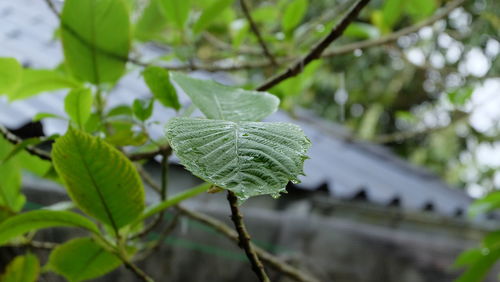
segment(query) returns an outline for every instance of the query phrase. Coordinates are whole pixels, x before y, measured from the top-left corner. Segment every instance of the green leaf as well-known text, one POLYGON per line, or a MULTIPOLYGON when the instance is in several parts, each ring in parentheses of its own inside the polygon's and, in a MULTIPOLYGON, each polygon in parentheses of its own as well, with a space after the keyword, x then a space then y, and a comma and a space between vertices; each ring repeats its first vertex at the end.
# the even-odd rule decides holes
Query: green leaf
POLYGON ((235 0, 219 0, 214 2, 208 8, 204 9, 201 15, 196 22, 193 27, 193 33, 199 33, 208 27, 212 22, 218 18, 220 14, 232 4, 235 0))
POLYGON ((0 281, 11 282, 37 282, 40 271, 40 264, 38 258, 34 255, 28 252, 28 254, 15 257, 7 266, 4 274, 0 276, 0 281))
POLYGON ((85 124, 91 115, 91 111, 93 100, 92 94, 89 88, 80 88, 71 90, 67 95, 65 99, 65 110, 71 119, 79 128, 83 128, 85 124))
POLYGON ((150 0, 147 6, 143 11, 136 24, 134 30, 134 36, 138 39, 142 41, 147 41, 155 39, 162 31, 166 28, 167 22, 161 10, 161 7, 158 0, 150 0))
POLYGON ((177 94, 173 86, 170 81, 169 74, 167 70, 163 68, 155 66, 149 66, 143 71, 144 80, 156 99, 162 103, 166 107, 170 107, 179 110, 181 106, 178 100, 177 94))
POLYGON ((293 0, 286 6, 282 20, 282 27, 286 34, 291 31, 299 24, 300 24, 305 15, 307 11, 308 5, 308 0, 293 0))
POLYGON ((139 99, 135 99, 133 103, 133 109, 135 117, 139 120, 143 122, 150 118, 153 112, 153 110, 154 100, 151 99, 147 100, 139 99))
POLYGON ((163 13, 167 20, 173 22, 176 26, 178 28, 182 30, 184 27, 188 18, 191 6, 191 0, 159 0, 162 8, 163 13))
POLYGON ((40 93, 50 91, 79 87, 81 84, 73 79, 63 74, 53 70, 31 69, 24 69, 22 73, 22 78, 17 87, 8 94, 9 100, 14 100, 25 99, 40 93))
POLYGON ((106 250, 91 238, 78 238, 67 242, 54 249, 50 255, 47 268, 63 276, 70 281, 80 281, 93 279, 106 274, 120 266, 122 262, 114 255, 106 250))
POLYGON ((382 8, 382 20, 385 30, 386 28, 389 32, 393 28, 396 23, 400 20, 403 15, 403 11, 406 0, 386 0, 383 7, 382 8))
POLYGON ((460 256, 457 260, 456 264, 457 266, 468 265, 468 267, 464 273, 455 281, 458 282, 470 282, 483 281, 489 270, 490 270, 500 257, 500 249, 493 249, 484 248, 480 249, 475 249, 471 251, 467 251, 460 256))
POLYGON ((77 227, 82 228, 97 234, 100 233, 96 225, 88 219, 78 214, 72 212, 64 211, 38 210, 18 214, 6 220, 0 224, 0 245, 4 244, 10 240, 27 232, 44 228, 59 227, 77 227))
POLYGON ((437 4, 436 0, 407 0, 407 2, 405 8, 406 12, 412 17, 414 21, 416 21, 424 19, 432 15, 437 8, 437 4))
POLYGON ((380 34, 379 29, 374 26, 369 24, 356 22, 352 22, 347 28, 344 32, 344 35, 352 38, 361 39, 371 39, 376 38, 380 36, 380 34))
POLYGON ((0 94, 8 93, 12 90, 16 88, 21 79, 22 70, 21 66, 16 59, 12 58, 6 58, 0 57, 0 94))
POLYGON ((73 200, 84 212, 113 227, 115 231, 129 223, 139 216, 144 208, 144 188, 134 165, 119 151, 101 139, 80 131, 70 128, 66 134, 57 140, 53 147, 52 154, 54 166, 64 182, 70 196, 73 200))
POLYGON ((56 119, 67 120, 61 116, 52 113, 40 112, 42 113, 37 113, 32 119, 33 122, 35 122, 39 121, 43 119, 54 118, 52 119, 56 119))
POLYGON ((61 36, 64 52, 65 60, 70 71, 76 78, 96 84, 107 82, 113 83, 121 77, 124 71, 129 52, 131 36, 129 18, 129 13, 127 5, 123 0, 66 0, 61 15, 61 36))
POLYGON ((493 191, 484 197, 479 199, 472 203, 472 204, 469 208, 468 212, 470 216, 475 217, 481 214, 489 212, 500 208, 500 191, 493 191))
POLYGON ((209 120, 190 118, 174 118, 167 123, 166 134, 172 148, 184 166, 195 175, 215 185, 235 192, 242 201, 252 196, 267 194, 278 196, 280 192, 285 191, 285 187, 289 181, 298 182, 298 175, 303 174, 303 162, 307 158, 306 153, 310 146, 310 142, 298 126, 286 123, 248 122, 236 122, 217 120, 209 120))
POLYGON ((11 213, 20 211, 25 203, 25 197, 20 193, 21 185, 21 174, 20 167, 17 161, 9 156, 13 150, 14 146, 7 142, 7 141, 0 137, 0 180, 0 206, 3 210, 7 210, 11 213))
POLYGON ((464 88, 460 88, 453 91, 449 92, 447 97, 452 104, 456 106, 464 106, 467 101, 469 101, 472 96, 474 89, 471 87, 466 87, 464 88))
POLYGON ((238 121, 257 121, 263 119, 277 110, 279 103, 279 99, 275 96, 266 92, 250 91, 224 85, 208 80, 203 80, 195 79, 183 74, 177 73, 171 73, 172 80, 183 89, 185 93, 189 96, 194 104, 204 113, 207 118, 212 119, 238 121))

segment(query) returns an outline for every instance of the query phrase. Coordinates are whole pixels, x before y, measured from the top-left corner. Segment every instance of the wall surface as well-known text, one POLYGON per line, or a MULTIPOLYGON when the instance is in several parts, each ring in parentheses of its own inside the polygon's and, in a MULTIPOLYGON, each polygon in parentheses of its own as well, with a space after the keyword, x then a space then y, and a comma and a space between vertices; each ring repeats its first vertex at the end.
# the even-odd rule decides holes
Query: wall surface
MULTIPOLYGON (((401 221, 397 224, 385 224, 386 220, 380 211, 367 220, 366 216, 351 207, 338 206, 335 213, 323 214, 316 209, 308 213, 298 212, 302 207, 291 205, 286 210, 276 211, 255 208, 252 204, 243 207, 246 222, 255 242, 265 248, 277 254, 285 260, 316 275, 322 281, 355 282, 440 282, 453 281, 457 273, 450 268, 457 254, 466 247, 474 245, 474 239, 481 233, 463 226, 463 232, 458 232, 448 224, 427 223, 421 220, 409 219, 401 221)), ((224 237, 220 236, 213 230, 192 220, 182 219, 175 230, 167 239, 160 252, 150 257, 139 265, 157 281, 225 281, 252 282, 256 280, 242 251, 224 237)), ((186 203, 191 207, 214 216, 230 224, 228 207, 221 205, 224 195, 214 195, 215 201, 193 201, 186 203)), ((65 199, 62 193, 28 190, 29 202, 46 205, 65 199)), ((60 242, 82 234, 69 229, 56 229, 43 231, 36 237, 41 240, 60 242)), ((121 268, 103 278, 94 281, 137 281, 127 269, 121 268)), ((9 248, 0 248, 0 269, 16 254, 24 252, 22 250, 9 248)), ((273 281, 292 281, 277 273, 269 271, 273 281)), ((64 281, 52 275, 44 275, 45 281, 64 281)), ((41 256, 45 255, 46 251, 40 251, 41 256)))

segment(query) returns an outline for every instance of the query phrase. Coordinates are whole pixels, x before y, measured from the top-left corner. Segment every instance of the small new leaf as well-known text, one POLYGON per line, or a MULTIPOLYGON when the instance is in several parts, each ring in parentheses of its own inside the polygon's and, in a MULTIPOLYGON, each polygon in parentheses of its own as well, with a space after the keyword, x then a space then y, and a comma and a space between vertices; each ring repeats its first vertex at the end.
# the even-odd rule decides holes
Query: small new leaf
POLYGON ((310 142, 298 126, 286 123, 246 122, 236 122, 217 120, 209 120, 190 118, 174 118, 167 123, 166 134, 171 146, 183 165, 195 175, 215 185, 232 191, 242 200, 258 195, 269 194, 276 196, 285 191, 285 187, 290 180, 297 183, 299 175, 303 174, 303 162, 307 158, 306 154, 310 146, 310 142))
POLYGON ((174 110, 179 110, 181 106, 178 100, 177 94, 173 86, 170 81, 169 74, 167 70, 163 68, 155 66, 150 66, 145 69, 143 73, 144 79, 147 85, 156 99, 166 107, 170 107, 176 109, 174 110))
POLYGON ((77 89, 74 89, 69 92, 65 99, 65 110, 68 115, 73 122, 78 126, 78 128, 82 129, 89 118, 91 114, 91 111, 93 99, 90 89, 86 88, 81 88, 77 89))
POLYGON ((149 100, 136 99, 133 103, 133 110, 135 117, 139 120, 143 122, 150 118, 152 114, 153 110, 154 100, 149 100))
POLYGON ((279 99, 275 96, 266 92, 251 91, 223 85, 213 81, 196 79, 180 73, 171 73, 172 80, 190 97, 192 101, 203 113, 207 118, 211 119, 235 121, 258 121, 273 113, 277 110, 279 103, 279 99))

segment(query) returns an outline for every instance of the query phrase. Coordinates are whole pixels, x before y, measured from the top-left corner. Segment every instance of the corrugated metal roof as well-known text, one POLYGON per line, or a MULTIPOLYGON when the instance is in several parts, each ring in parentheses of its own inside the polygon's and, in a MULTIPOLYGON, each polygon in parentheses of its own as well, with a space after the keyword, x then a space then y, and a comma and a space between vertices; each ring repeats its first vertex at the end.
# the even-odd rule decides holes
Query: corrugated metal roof
MULTIPOLYGON (((305 162, 305 175, 298 187, 309 190, 314 190, 326 184, 331 195, 340 198, 352 198, 361 193, 365 195, 368 201, 384 205, 397 201, 404 210, 432 209, 439 214, 451 216, 465 211, 471 200, 466 194, 459 190, 451 188, 435 176, 402 160, 382 147, 350 141, 346 138, 346 130, 339 126, 322 120, 305 111, 298 111, 297 115, 301 119, 294 119, 284 112, 280 111, 266 119, 270 121, 292 122, 301 126, 313 144, 309 154, 311 158, 305 162)), ((0 0, 0 56, 11 56, 20 60, 23 64, 38 68, 49 68, 57 66, 62 60, 61 45, 52 39, 53 31, 57 24, 56 19, 41 0, 0 0)), ((64 91, 39 95, 27 100, 8 103, 0 96, 0 122, 11 128, 15 128, 29 121, 37 112, 48 112, 64 116, 63 105, 64 91)), ((109 107, 124 103, 131 103, 135 98, 149 95, 148 90, 135 70, 126 75, 111 94, 109 107)), ((52 120, 43 121, 45 134, 62 133, 67 125, 64 121, 52 120)), ((173 116, 175 111, 156 106, 152 120, 164 121, 173 116)), ((161 125, 153 125, 150 130, 153 137, 163 136, 161 125)), ((157 50, 142 46, 140 50, 153 55, 157 50)), ((181 101, 185 106, 190 100, 185 96, 181 96, 181 101)), ((194 75, 214 77, 215 75, 199 72, 194 75)), ((216 77, 220 81, 225 75, 216 77)))

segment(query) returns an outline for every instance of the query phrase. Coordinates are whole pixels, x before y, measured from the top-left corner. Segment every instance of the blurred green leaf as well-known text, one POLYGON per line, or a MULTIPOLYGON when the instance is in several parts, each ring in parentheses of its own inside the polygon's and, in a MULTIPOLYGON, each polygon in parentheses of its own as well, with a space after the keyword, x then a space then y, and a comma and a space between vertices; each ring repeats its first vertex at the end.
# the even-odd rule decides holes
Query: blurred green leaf
POLYGON ((348 37, 359 39, 369 39, 376 38, 380 36, 380 34, 379 29, 374 26, 369 24, 356 22, 352 22, 347 28, 344 32, 344 35, 348 37))
POLYGON ((196 22, 193 27, 193 33, 199 33, 208 27, 212 22, 218 18, 220 14, 232 4, 235 0, 216 0, 208 8, 204 9, 201 15, 196 22))
POLYGON ((282 27, 285 33, 290 33, 297 25, 301 23, 302 20, 306 14, 308 7, 308 0, 293 0, 286 6, 282 20, 282 27))
POLYGON ((53 70, 31 69, 24 69, 22 72, 21 80, 16 88, 11 91, 8 96, 11 101, 16 100, 25 99, 37 94, 44 92, 79 87, 82 85, 73 79, 63 74, 53 70))
POLYGON ((207 118, 212 119, 239 121, 257 121, 266 117, 276 111, 279 104, 279 99, 275 96, 266 92, 262 92, 245 90, 220 84, 214 81, 196 79, 180 73, 171 73, 171 78, 191 99, 194 104, 204 113, 207 118))
POLYGON ((79 127, 77 128, 83 129, 85 125, 91 114, 92 105, 93 101, 93 97, 90 89, 86 88, 78 88, 70 91, 67 95, 65 99, 65 110, 68 115, 73 122, 79 127))
POLYGON ((63 117, 52 113, 40 112, 42 113, 37 113, 32 119, 33 122, 37 122, 42 120, 45 119, 51 118, 56 119, 67 120, 63 117))
POLYGON ((307 158, 306 154, 310 146, 310 142, 298 126, 286 123, 280 123, 212 120, 192 118, 175 118, 170 120, 166 127, 166 134, 172 148, 183 165, 192 173, 208 182, 232 191, 242 200, 258 195, 270 194, 276 197, 284 190, 289 180, 298 183, 298 176, 303 174, 303 162, 307 158))
POLYGON ((100 84, 105 82, 114 83, 122 76, 128 56, 131 37, 128 6, 123 0, 65 0, 61 15, 62 42, 66 63, 70 71, 76 78, 96 84, 100 84))
POLYGON ((484 248, 480 249, 468 250, 460 255, 456 262, 456 266, 468 266, 465 271, 455 282, 474 282, 483 281, 488 272, 500 257, 500 249, 493 249, 484 248))
POLYGON ((178 29, 183 30, 188 19, 191 6, 191 0, 159 0, 159 2, 165 17, 168 21, 173 22, 178 29))
POLYGON ((0 281, 9 282, 37 282, 40 271, 40 264, 38 259, 34 254, 29 253, 25 255, 16 256, 7 266, 5 270, 4 274, 0 275, 0 281))
POLYGON ((395 25, 401 18, 403 15, 404 8, 407 1, 405 0, 385 0, 384 3, 382 10, 382 19, 384 26, 385 31, 391 31, 395 25))
POLYGON ((129 159, 122 153, 101 139, 80 131, 70 128, 64 136, 59 138, 53 146, 52 155, 54 166, 64 182, 68 192, 73 201, 86 213, 111 226, 116 231, 129 223, 139 216, 144 208, 144 188, 137 171, 129 159))
POLYGON ((469 101, 472 96, 474 89, 471 87, 465 87, 454 90, 448 93, 448 99, 453 105, 458 106, 463 106, 469 101))
POLYGON ((139 40, 144 41, 153 40, 157 38, 166 27, 168 22, 162 12, 162 6, 160 6, 159 0, 149 0, 149 1, 145 9, 144 9, 135 26, 134 32, 134 36, 139 40))
POLYGON ((166 107, 170 107, 176 109, 174 110, 179 110, 181 106, 178 100, 177 94, 175 89, 171 83, 168 71, 163 68, 155 66, 148 66, 143 72, 144 79, 147 85, 155 98, 166 107))
POLYGON ((16 88, 21 79, 22 70, 21 66, 16 59, 12 58, 8 58, 0 57, 0 95, 8 93, 16 88))
POLYGON ((150 99, 146 100, 140 99, 136 99, 133 103, 133 110, 135 117, 139 120, 143 122, 150 118, 153 112, 153 110, 154 100, 150 99))
POLYGON ((82 281, 96 278, 106 274, 120 266, 123 263, 114 255, 106 250, 91 238, 77 238, 60 245, 51 252, 47 268, 63 276, 69 281, 82 281))
POLYGON ((88 219, 78 214, 71 212, 65 211, 35 210, 19 214, 9 218, 0 224, 0 246, 6 243, 10 240, 25 233, 45 228, 58 227, 76 227, 84 229, 97 234, 99 231, 96 225, 88 219))
POLYGON ((412 17, 414 21, 418 21, 426 18, 430 16, 434 13, 437 8, 437 4, 436 0, 406 0, 405 11, 412 17))

